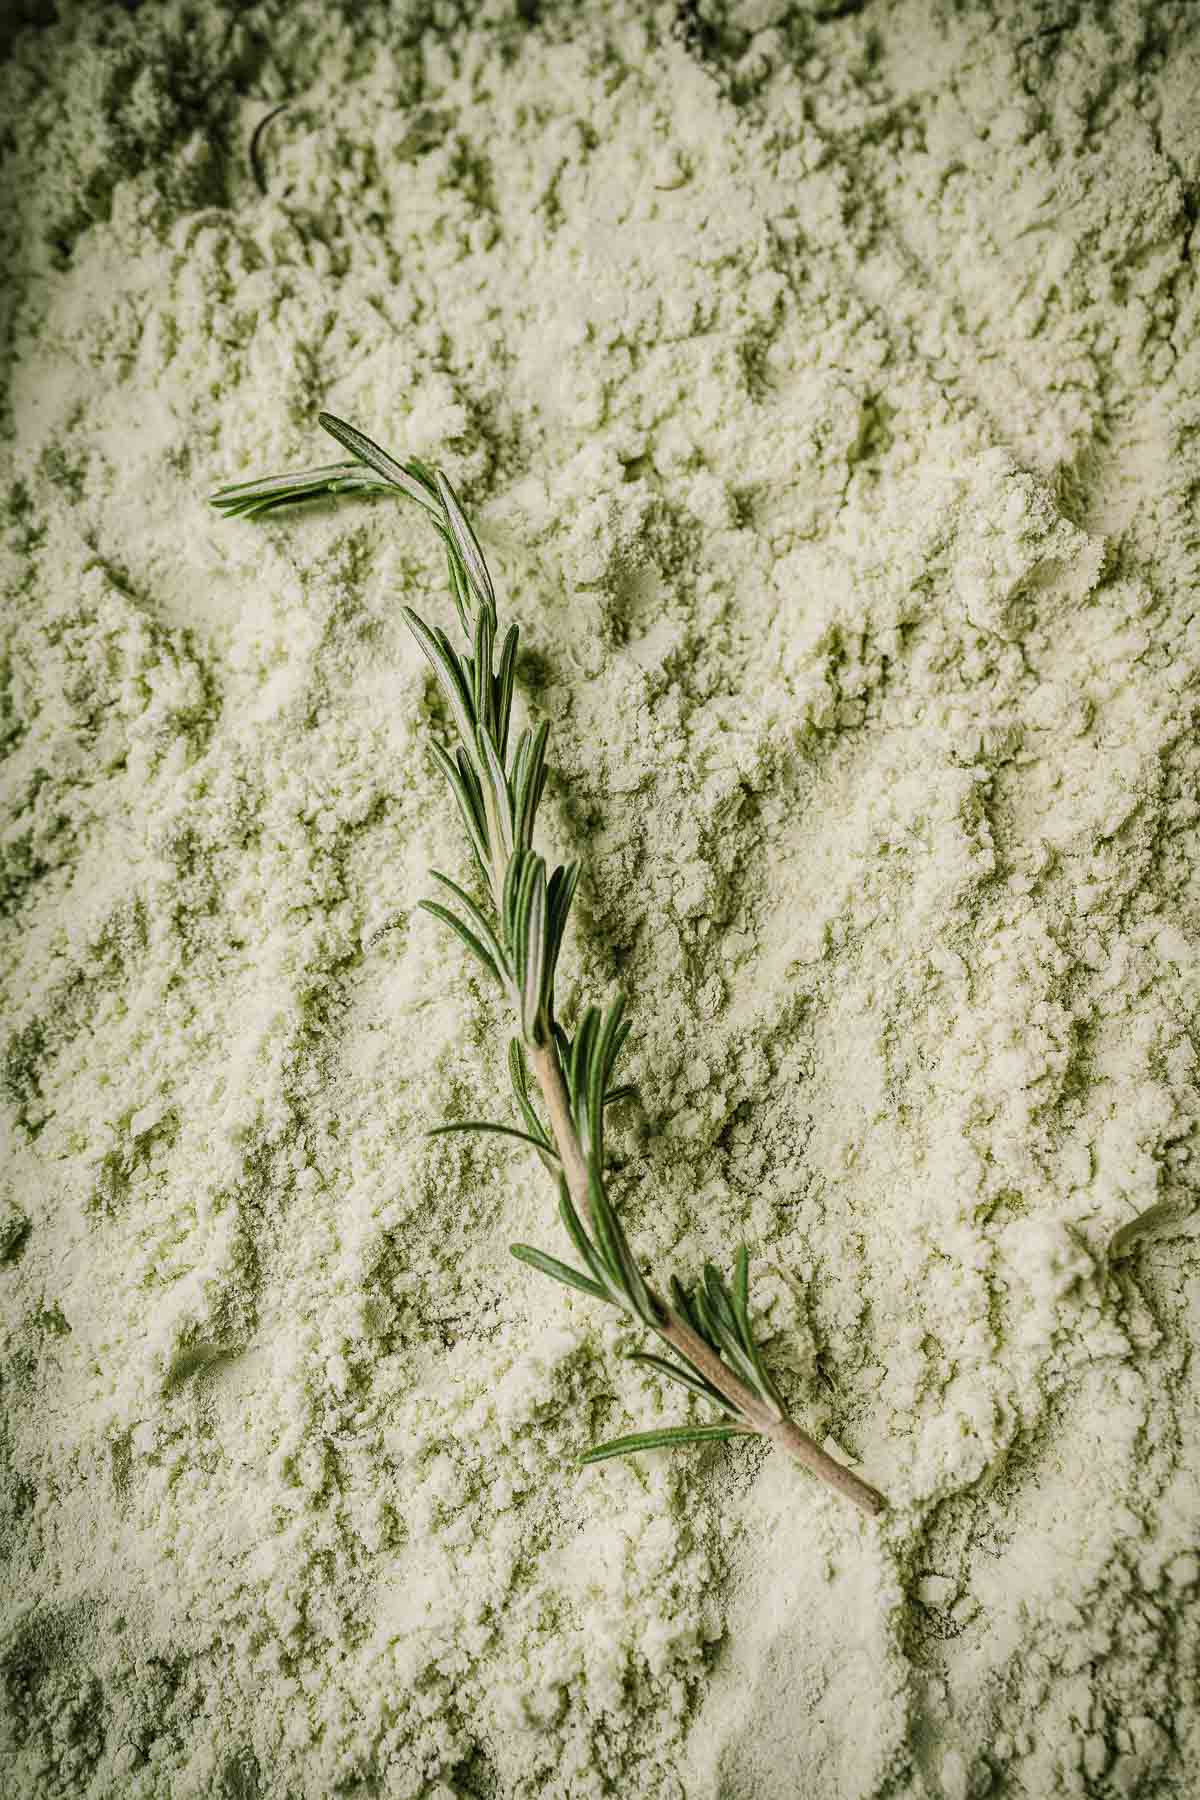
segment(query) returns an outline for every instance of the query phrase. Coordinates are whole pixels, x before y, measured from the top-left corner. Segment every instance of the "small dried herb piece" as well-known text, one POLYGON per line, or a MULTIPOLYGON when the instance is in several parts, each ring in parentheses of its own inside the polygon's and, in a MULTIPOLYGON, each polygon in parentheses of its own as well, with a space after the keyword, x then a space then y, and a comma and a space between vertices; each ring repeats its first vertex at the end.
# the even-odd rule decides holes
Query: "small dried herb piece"
POLYGON ((822 1479, 869 1514, 884 1508, 883 1496, 828 1455, 789 1418, 754 1336, 749 1309, 749 1257, 744 1245, 737 1251, 732 1282, 709 1263, 692 1289, 672 1277, 669 1302, 655 1293, 638 1265, 610 1196, 605 1176, 604 1133, 606 1111, 632 1091, 614 1078, 630 1027, 620 995, 605 1009, 589 1005, 569 1036, 555 1012, 555 974, 578 876, 576 862, 550 870, 534 846, 534 827, 546 780, 547 724, 522 731, 510 749, 510 721, 519 630, 511 624, 500 642, 495 591, 480 545, 446 476, 413 459, 401 464, 356 429, 326 413, 319 422, 352 456, 352 461, 224 487, 212 503, 229 516, 253 517, 282 505, 336 493, 399 490, 425 507, 445 546, 450 587, 466 648, 459 652, 445 631, 405 607, 403 613, 441 688, 458 739, 452 754, 436 742, 430 747, 457 805, 474 859, 481 898, 475 898, 447 875, 432 872, 453 905, 426 899, 423 908, 454 933, 508 998, 516 1029, 509 1046, 509 1073, 521 1125, 462 1120, 433 1131, 495 1132, 533 1145, 557 1185, 561 1219, 577 1260, 575 1267, 527 1244, 511 1246, 522 1263, 624 1311, 658 1337, 667 1354, 636 1353, 634 1359, 712 1404, 721 1416, 717 1422, 651 1429, 617 1438, 586 1451, 583 1462, 664 1446, 759 1434, 783 1446, 822 1479), (532 1096, 530 1070, 540 1094, 544 1118, 532 1096))

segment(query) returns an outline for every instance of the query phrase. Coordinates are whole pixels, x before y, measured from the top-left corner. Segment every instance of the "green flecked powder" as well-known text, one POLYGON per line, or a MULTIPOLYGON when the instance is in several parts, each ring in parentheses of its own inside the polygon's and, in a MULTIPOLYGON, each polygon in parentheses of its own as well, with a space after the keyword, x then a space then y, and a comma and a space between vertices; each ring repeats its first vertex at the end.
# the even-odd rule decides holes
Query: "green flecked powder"
POLYGON ((1200 16, 1188 4, 640 4, 353 4, 62 0, 56 22, 12 31, 0 79, 0 359, 3 363, 0 912, 0 1791, 7 1800, 429 1800, 644 1795, 650 1800, 1184 1800, 1200 1784, 1200 1420, 1188 1368, 1197 1329, 1198 657, 1200 362, 1194 235, 1200 186, 1200 16), (614 1135, 623 1216, 647 1266, 692 1272, 745 1236, 772 1363, 799 1420, 890 1495, 887 1519, 871 1525, 776 1453, 743 1443, 575 1469, 573 1454, 603 1434, 689 1417, 688 1400, 621 1356, 640 1341, 618 1318, 511 1260, 513 1239, 563 1253, 550 1187, 532 1154, 492 1141, 422 1137, 442 1117, 506 1116, 502 1012, 416 903, 463 849, 426 745, 437 702, 399 604, 450 623, 436 539, 413 507, 351 501, 253 525, 222 522, 204 504, 217 482, 324 460, 319 408, 447 469, 475 518, 507 612, 522 624, 521 704, 553 725, 548 848, 585 861, 563 992, 567 1010, 619 980, 631 998, 640 1100, 614 1135))

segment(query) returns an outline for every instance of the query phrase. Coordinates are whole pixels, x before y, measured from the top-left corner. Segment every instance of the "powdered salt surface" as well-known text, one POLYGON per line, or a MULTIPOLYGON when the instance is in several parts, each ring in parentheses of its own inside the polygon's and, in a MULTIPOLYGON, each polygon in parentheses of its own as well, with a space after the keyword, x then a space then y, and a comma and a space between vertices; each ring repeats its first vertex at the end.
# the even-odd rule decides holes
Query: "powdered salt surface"
POLYGON ((0 248, 6 268, 3 938, 5 1151, 0 1200, 5 1793, 15 1796, 682 1796, 728 1800, 1188 1795, 1199 1779, 1196 1337, 1197 623, 1200 388, 1194 237, 1200 169, 1200 19, 1188 5, 1041 6, 479 6, 66 4, 57 24, 10 34, 0 248), (554 727, 549 849, 585 858, 566 1010, 619 978, 633 1000, 639 1106, 616 1133, 623 1210, 646 1263, 690 1273, 745 1235, 772 1360, 800 1420, 890 1494, 887 1519, 869 1524, 776 1454, 739 1444, 574 1469, 588 1441, 688 1410, 622 1354, 638 1342, 615 1318, 509 1259, 514 1238, 562 1251, 546 1179, 520 1149, 420 1135, 441 1116, 505 1116, 502 1015, 415 902, 463 854, 426 748, 435 700, 399 603, 449 621, 436 543, 416 509, 376 501, 233 525, 205 507, 217 482, 323 460, 319 408, 445 467, 469 503, 524 653, 523 703, 554 727))

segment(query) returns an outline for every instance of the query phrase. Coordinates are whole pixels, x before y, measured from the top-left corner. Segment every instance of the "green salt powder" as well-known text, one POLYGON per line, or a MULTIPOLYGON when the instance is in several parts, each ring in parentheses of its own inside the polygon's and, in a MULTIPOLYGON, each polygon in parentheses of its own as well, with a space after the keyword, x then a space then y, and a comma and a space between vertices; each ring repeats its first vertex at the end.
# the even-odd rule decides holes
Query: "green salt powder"
POLYGON ((655 1800, 962 1800, 985 1795, 1183 1796, 1197 1780, 1195 1246, 1197 296, 1188 245, 1200 171, 1198 20, 1186 5, 1130 5, 1060 21, 1034 5, 706 6, 454 7, 206 4, 64 4, 58 24, 17 35, 0 80, 11 145, 1 179, 4 600, 0 1516, 3 1791, 16 1797, 651 1796, 655 1800), (532 1153, 421 1133, 443 1116, 506 1116, 500 1011, 417 905, 432 867, 462 868, 458 829, 425 751, 432 693, 398 605, 450 622, 436 542, 414 508, 350 502, 255 526, 219 521, 203 499, 217 482, 322 460, 322 405, 399 451, 440 462, 469 501, 507 610, 523 627, 522 703, 554 727, 548 849, 586 859, 562 997, 629 991, 642 1107, 615 1132, 625 1218, 646 1265, 691 1271, 745 1235, 772 1362, 800 1421, 887 1491, 893 1511, 873 1527, 774 1452, 742 1444, 575 1470, 572 1455, 601 1434, 689 1417, 685 1398, 620 1356, 639 1342, 614 1316, 510 1260, 515 1238, 561 1253, 550 1190, 532 1153))

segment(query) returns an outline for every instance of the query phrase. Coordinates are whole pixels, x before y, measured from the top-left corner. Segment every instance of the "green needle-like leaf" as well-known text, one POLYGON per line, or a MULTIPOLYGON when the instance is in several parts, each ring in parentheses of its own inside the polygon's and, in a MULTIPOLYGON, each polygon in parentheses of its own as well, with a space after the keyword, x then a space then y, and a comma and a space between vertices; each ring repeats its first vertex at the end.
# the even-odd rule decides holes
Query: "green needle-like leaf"
POLYGON ((524 1033, 527 1040, 539 1044, 544 1035, 543 1020, 548 1009, 543 1006, 546 942, 546 893, 545 864, 539 856, 533 861, 533 874, 525 910, 525 945, 522 1005, 524 1033))
POLYGON ((585 1154, 590 1154, 591 1136, 587 1111, 588 1084, 587 1079, 595 1036, 599 1026, 601 1015, 598 1007, 588 1006, 579 1024, 571 1048, 570 1062, 567 1077, 573 1112, 585 1154))
POLYGON ((720 1424, 670 1427, 636 1433, 614 1439, 593 1447, 579 1456, 577 1460, 582 1466, 609 1458, 657 1448, 671 1448, 683 1444, 722 1441, 738 1436, 753 1435, 752 1427, 720 1424))
POLYGON ((672 1275, 670 1279, 673 1306, 686 1323, 699 1335, 703 1335, 690 1303, 690 1296, 677 1276, 672 1275))
POLYGON ((318 415, 318 421, 325 430, 362 462, 376 470, 386 482, 406 493, 437 516, 439 512, 437 503, 420 482, 363 433, 333 415, 323 412, 318 415))
POLYGON ((474 931, 487 950, 498 972, 507 972, 507 961, 502 948, 489 922, 479 908, 465 891, 449 877, 439 871, 431 869, 430 874, 453 894, 467 913, 474 931))
POLYGON ((210 503, 227 516, 255 516, 279 506, 354 492, 381 492, 391 485, 352 462, 324 466, 297 473, 257 479, 223 486, 210 496, 210 503))
POLYGON ((494 635, 494 616, 485 608, 479 608, 473 645, 474 699, 474 711, 482 729, 490 735, 493 731, 494 686, 493 663, 494 635))
POLYGON ((590 1240, 571 1199, 565 1180, 560 1182, 559 1195, 560 1215, 577 1250, 585 1264, 612 1304, 621 1306, 622 1300, 620 1288, 612 1279, 602 1257, 590 1240))
POLYGON ((486 824, 474 772, 460 750, 457 764, 436 742, 431 742, 430 748, 452 791, 484 881, 489 881, 488 869, 489 853, 486 824))
POLYGON ((625 1004, 623 995, 618 994, 599 1028, 591 1048, 587 1076, 587 1123, 591 1141, 591 1153, 598 1167, 603 1166, 603 1136, 605 1097, 613 1062, 623 1040, 622 1021, 625 1004))
POLYGON ((470 693, 454 652, 408 607, 403 607, 402 613, 433 669, 449 705, 462 741, 466 744, 474 743, 475 732, 470 693))
POLYGON ((710 1262, 705 1262, 703 1269, 707 1302, 711 1316, 727 1330, 736 1330, 736 1325, 730 1301, 719 1270, 710 1262))
POLYGON ((547 940, 545 982, 545 1003, 549 1014, 553 1019, 554 1005, 554 987, 559 957, 565 933, 568 916, 578 877, 578 864, 573 862, 565 867, 557 867, 547 882, 547 940))
POLYGON ((437 498, 437 488, 434 470, 415 456, 409 458, 405 466, 409 473, 423 485, 429 495, 433 498, 437 498))
POLYGON ((747 1246, 743 1243, 739 1248, 736 1256, 733 1289, 734 1309, 740 1324, 747 1319, 748 1305, 748 1282, 749 1260, 747 1246))
POLYGON ((530 1100, 522 1039, 514 1036, 510 1041, 508 1059, 510 1078, 517 1103, 528 1128, 532 1134, 549 1140, 530 1100))
POLYGON ((517 625, 509 625, 501 650, 499 669, 495 675, 494 700, 495 738, 502 761, 506 755, 515 677, 515 669, 519 638, 517 625))
POLYGON ((710 1264, 705 1266, 705 1282, 698 1286, 692 1298, 692 1305, 701 1323, 704 1336, 743 1380, 753 1387, 758 1385, 757 1373, 752 1360, 744 1350, 720 1285, 720 1278, 710 1264), (717 1283, 715 1291, 709 1276, 710 1270, 717 1283))
POLYGON ((470 615, 471 609, 471 592, 459 558, 455 553, 451 544, 447 543, 446 548, 447 567, 450 580, 450 587, 464 636, 470 641, 471 637, 470 615))
POLYGON ((656 1328, 658 1323, 657 1308, 629 1246, 620 1222, 611 1206, 602 1181, 594 1164, 590 1170, 590 1207, 599 1253, 615 1283, 619 1286, 625 1305, 647 1325, 656 1328))
POLYGON ((514 845, 514 831, 512 797, 503 766, 490 733, 484 724, 480 723, 476 729, 476 742, 479 764, 483 776, 482 789, 490 836, 506 862, 511 858, 514 845))
POLYGON ((441 471, 436 471, 435 476, 447 523, 468 576, 481 604, 495 614, 495 592, 478 541, 458 502, 457 497, 449 481, 441 471))
POLYGON ((600 1285, 567 1265, 541 1251, 522 1243, 509 1245, 511 1254, 519 1260, 560 1281, 602 1300, 608 1300, 609 1296, 600 1285))
POLYGON ((448 909, 433 901, 422 899, 418 906, 451 928, 486 969, 503 987, 505 983, 504 975, 493 960, 483 942, 448 909))
POLYGON ((531 848, 533 828, 545 781, 545 753, 548 736, 548 727, 544 721, 531 735, 523 734, 518 755, 514 762, 514 841, 522 848, 531 848))
POLYGON ((523 1141, 544 1153, 557 1158, 556 1152, 542 1140, 516 1128, 500 1123, 469 1120, 447 1122, 426 1130, 425 1135, 430 1137, 455 1133, 485 1133, 505 1136, 523 1141))
POLYGON ((687 1388, 720 1407, 726 1412, 736 1417, 736 1408, 692 1368, 685 1368, 672 1363, 666 1359, 646 1352, 632 1352, 627 1359, 653 1368, 661 1374, 687 1388))

